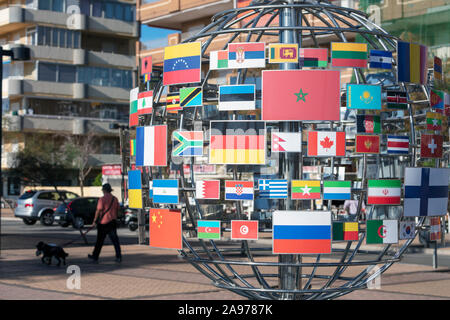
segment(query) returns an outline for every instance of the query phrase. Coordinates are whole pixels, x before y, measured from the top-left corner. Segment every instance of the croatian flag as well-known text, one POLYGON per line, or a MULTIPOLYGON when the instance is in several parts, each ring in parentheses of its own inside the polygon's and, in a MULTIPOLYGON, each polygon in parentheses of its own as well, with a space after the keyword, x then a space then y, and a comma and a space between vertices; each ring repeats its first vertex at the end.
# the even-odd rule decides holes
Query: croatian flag
POLYGON ((247 181, 225 181, 225 200, 253 200, 253 196, 254 194, 253 189, 254 185, 253 182, 247 181))
POLYGON ((404 183, 405 187, 404 208, 404 216, 408 217, 429 216, 439 216, 447 214, 448 195, 449 169, 445 168, 405 168, 405 176, 404 183))

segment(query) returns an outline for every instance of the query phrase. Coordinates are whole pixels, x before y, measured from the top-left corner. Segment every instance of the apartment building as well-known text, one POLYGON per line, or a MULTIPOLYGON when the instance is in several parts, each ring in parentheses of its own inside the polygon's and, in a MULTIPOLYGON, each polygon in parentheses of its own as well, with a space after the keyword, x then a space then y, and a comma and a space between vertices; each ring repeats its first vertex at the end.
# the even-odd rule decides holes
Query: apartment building
MULTIPOLYGON (((5 49, 20 45, 28 46, 31 50, 31 60, 25 62, 3 61, 3 88, 2 97, 3 107, 2 164, 2 195, 6 197, 15 197, 20 191, 20 186, 16 178, 8 176, 8 170, 11 166, 16 153, 35 137, 42 139, 59 139, 63 136, 73 135, 86 137, 91 133, 95 135, 95 153, 89 155, 89 163, 95 167, 87 181, 94 178, 101 170, 101 165, 120 163, 119 137, 118 130, 110 129, 110 123, 117 122, 127 125, 129 106, 129 90, 136 85, 136 41, 139 36, 139 24, 136 20, 136 1, 94 0, 0 0, 0 45, 5 49)), ((77 185, 76 173, 70 174, 66 177, 61 177, 60 185, 77 185)))

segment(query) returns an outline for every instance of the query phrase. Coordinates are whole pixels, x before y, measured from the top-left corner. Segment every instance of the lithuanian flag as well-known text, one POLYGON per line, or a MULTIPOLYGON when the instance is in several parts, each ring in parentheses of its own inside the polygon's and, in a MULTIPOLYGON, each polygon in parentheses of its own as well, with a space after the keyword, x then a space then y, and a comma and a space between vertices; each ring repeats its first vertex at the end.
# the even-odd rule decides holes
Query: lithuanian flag
POLYGON ((363 43, 334 43, 334 41, 331 45, 331 60, 332 66, 337 67, 348 67, 365 68, 367 67, 368 51, 367 44, 363 43))

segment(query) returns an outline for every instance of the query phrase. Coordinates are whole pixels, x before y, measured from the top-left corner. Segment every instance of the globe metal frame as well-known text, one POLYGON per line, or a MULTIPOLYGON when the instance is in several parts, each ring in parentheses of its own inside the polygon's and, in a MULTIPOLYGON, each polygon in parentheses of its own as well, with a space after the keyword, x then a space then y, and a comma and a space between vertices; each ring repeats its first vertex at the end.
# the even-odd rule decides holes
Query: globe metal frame
MULTIPOLYGON (((195 248, 191 240, 183 236, 184 249, 179 251, 180 255, 189 262, 200 272, 210 279, 216 287, 226 289, 250 299, 334 299, 358 289, 363 289, 396 262, 400 261, 402 255, 414 239, 409 239, 389 257, 391 245, 387 245, 377 253, 377 257, 369 260, 356 260, 365 236, 365 232, 360 231, 359 240, 352 249, 352 242, 347 242, 344 249, 333 248, 333 253, 338 253, 342 256, 335 262, 322 262, 322 255, 316 255, 315 262, 304 262, 302 255, 278 255, 278 262, 264 262, 256 261, 253 253, 257 251, 271 251, 271 248, 264 247, 251 249, 247 241, 241 241, 241 248, 222 248, 213 240, 198 240, 200 247, 195 248), (346 277, 342 275, 348 268, 355 266, 369 266, 354 277, 346 277), (318 270, 325 267, 335 267, 331 275, 318 275, 318 270), (278 267, 278 273, 266 274, 260 271, 264 267, 278 267), (232 259, 226 254, 240 252, 245 255, 246 259, 232 259), (235 269, 241 266, 250 267, 253 273, 241 274, 235 269), (310 289, 314 279, 322 279, 325 283, 316 289, 310 289), (278 279, 278 285, 269 284, 269 278, 278 279), (303 273, 304 268, 312 268, 311 272, 303 273), (375 271, 370 269, 376 265, 381 266, 375 271), (337 280, 341 281, 341 285, 336 285, 337 280)), ((299 43, 299 47, 308 42, 310 47, 318 47, 322 37, 336 36, 335 41, 346 42, 349 34, 361 35, 371 48, 395 52, 398 38, 391 35, 368 19, 366 14, 354 9, 335 6, 326 1, 305 0, 301 1, 285 0, 287 1, 253 1, 249 7, 231 9, 212 16, 212 22, 197 34, 182 42, 202 41, 202 62, 210 61, 206 51, 214 39, 221 35, 228 34, 233 35, 222 49, 242 35, 247 35, 246 42, 258 42, 264 36, 277 36, 280 43, 299 43), (320 20, 325 26, 312 26, 308 17, 313 17, 320 20), (258 24, 264 16, 267 20, 264 25, 258 24), (280 21, 278 25, 270 25, 276 19, 280 21), (242 28, 238 25, 241 21, 245 22, 242 28)), ((150 119, 146 119, 140 123, 148 126, 176 121, 178 129, 192 129, 201 107, 195 107, 190 119, 184 109, 174 116, 167 113, 162 97, 165 88, 160 80, 154 90, 154 111, 150 119)), ((193 167, 194 159, 190 159, 190 184, 184 175, 183 169, 180 170, 180 191, 186 207, 186 219, 195 227, 197 218, 204 218, 204 213, 198 201, 194 196, 195 186, 193 167), (188 199, 194 199, 195 205, 191 206, 188 199)), ((412 88, 421 90, 426 96, 426 100, 412 101, 407 93, 412 153, 409 156, 409 166, 415 166, 417 162, 415 121, 413 104, 430 104, 427 88, 422 85, 400 83, 395 85, 408 92, 412 88)), ((286 154, 280 163, 284 178, 289 180, 302 175, 302 155, 286 154)), ((362 203, 365 194, 367 154, 359 158, 359 165, 363 165, 361 187, 351 191, 359 195, 358 218, 360 218, 362 203)), ((204 100, 211 102, 217 101, 217 86, 208 84, 212 70, 206 73, 201 83, 204 91, 204 100)), ((308 121, 279 123, 279 128, 284 131, 299 131, 308 121)), ((366 83, 366 79, 361 69, 353 68, 353 73, 358 84, 366 83)), ((240 68, 237 72, 237 84, 244 83, 248 70, 240 68)), ((280 209, 291 210, 295 207, 291 199, 280 202, 280 209)), ((345 120, 336 123, 328 122, 332 131, 338 126, 352 125, 353 121, 345 120)), ((385 158, 391 155, 379 154, 375 156, 378 165, 377 176, 385 158)), ((425 217, 417 218, 415 236, 423 226, 425 217)), ((280 69, 299 69, 297 64, 287 63, 280 65, 280 69)), ((155 174, 150 170, 148 180, 162 175, 161 169, 155 174)), ((233 177, 236 181, 238 177, 237 165, 230 165, 233 169, 233 177)), ((243 210, 241 202, 235 201, 238 214, 243 210)), ((335 158, 330 159, 332 172, 335 165, 335 158)), ((374 206, 371 206, 369 216, 373 213, 374 206)), ((381 81, 384 90, 388 87, 381 81)), ((332 206, 329 200, 328 209, 332 206)), ((394 60, 394 72, 396 67, 394 60)))

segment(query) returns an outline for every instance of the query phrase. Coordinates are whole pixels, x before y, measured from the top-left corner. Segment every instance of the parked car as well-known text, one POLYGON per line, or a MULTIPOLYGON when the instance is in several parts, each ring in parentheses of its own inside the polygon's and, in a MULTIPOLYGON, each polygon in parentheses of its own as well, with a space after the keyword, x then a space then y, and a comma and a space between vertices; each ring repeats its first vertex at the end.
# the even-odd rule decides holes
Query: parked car
POLYGON ((58 206, 55 210, 54 218, 57 223, 63 227, 67 227, 71 225, 76 229, 80 229, 87 225, 92 224, 94 219, 98 201, 100 197, 79 197, 67 203, 63 203, 58 206))
MULTIPOLYGON (((138 229, 138 219, 137 214, 138 214, 137 210, 133 210, 133 209, 128 208, 124 210, 125 216, 124 224, 128 227, 130 231, 134 231, 138 229)), ((147 229, 149 225, 149 213, 147 210, 145 213, 145 225, 147 229)))
POLYGON ((49 226, 53 224, 54 220, 54 208, 66 201, 79 197, 78 195, 72 192, 61 190, 57 192, 54 190, 29 190, 24 193, 18 198, 14 212, 15 216, 23 219, 23 222, 28 225, 34 225, 38 219, 44 225, 49 226))

